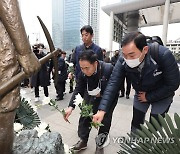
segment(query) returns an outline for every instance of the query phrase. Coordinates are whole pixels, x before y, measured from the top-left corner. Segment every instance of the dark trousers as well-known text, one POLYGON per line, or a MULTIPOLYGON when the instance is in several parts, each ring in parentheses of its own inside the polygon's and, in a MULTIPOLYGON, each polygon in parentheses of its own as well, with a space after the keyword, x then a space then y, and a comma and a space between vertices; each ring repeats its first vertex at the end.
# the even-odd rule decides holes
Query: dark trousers
MULTIPOLYGON (((90 126, 91 126, 90 123, 92 120, 90 118, 86 118, 81 116, 79 120, 78 132, 78 136, 83 140, 86 142, 88 141, 89 135, 91 129, 90 126)), ((99 129, 98 134, 105 133, 109 133, 110 127, 111 127, 112 115, 115 107, 117 103, 118 97, 119 94, 118 94, 113 102, 113 104, 112 104, 110 109, 108 113, 106 113, 102 122, 102 124, 105 126, 101 126, 99 129)), ((93 105, 93 113, 96 114, 98 110, 99 102, 95 102, 93 105)))
MULTIPOLYGON (((48 87, 46 85, 45 87, 43 87, 44 90, 44 94, 47 98, 49 96, 48 89, 48 87)), ((39 97, 39 86, 38 86, 36 87, 35 88, 35 97, 39 97)))
POLYGON ((74 79, 70 79, 70 90, 72 93, 73 89, 73 85, 74 79))
POLYGON ((126 95, 130 96, 128 95, 130 95, 131 85, 131 81, 129 77, 127 76, 126 76, 123 81, 123 83, 120 89, 121 93, 121 95, 124 95, 125 93, 125 79, 126 81, 126 95))
MULTIPOLYGON (((144 124, 145 118, 146 113, 143 112, 139 110, 134 107, 133 108, 133 118, 131 124, 131 130, 132 132, 136 132, 136 129, 141 129, 140 124, 144 124)), ((158 114, 150 114, 150 118, 149 120, 152 125, 151 119, 151 116, 153 116, 159 123, 158 114)), ((161 114, 162 117, 165 117, 165 112, 166 114, 169 110, 170 106, 169 106, 164 113, 161 114)))
POLYGON ((65 91, 65 85, 66 81, 61 81, 60 83, 59 81, 55 87, 56 88, 56 92, 59 98, 63 98, 64 94, 63 94, 65 91))

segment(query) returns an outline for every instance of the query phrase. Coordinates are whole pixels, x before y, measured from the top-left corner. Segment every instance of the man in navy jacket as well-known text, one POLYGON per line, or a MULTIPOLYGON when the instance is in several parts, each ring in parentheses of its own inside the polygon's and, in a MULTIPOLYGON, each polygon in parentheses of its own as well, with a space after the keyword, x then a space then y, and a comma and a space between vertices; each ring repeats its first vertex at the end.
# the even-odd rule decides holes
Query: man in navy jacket
MULTIPOLYGON (((81 95, 87 104, 91 104, 93 109, 93 113, 95 114, 97 112, 102 96, 107 84, 113 69, 113 65, 97 60, 97 56, 94 52, 94 51, 89 49, 81 53, 79 57, 79 62, 82 70, 79 74, 77 83, 69 104, 69 105, 65 112, 64 119, 67 121, 72 112, 75 107, 74 103, 75 97, 78 93, 81 95)), ((75 151, 79 151, 87 148, 87 144, 89 137, 89 135, 91 128, 90 129, 91 118, 87 117, 80 116, 79 120, 78 131, 78 135, 80 139, 73 147, 74 152, 75 151)), ((111 125, 113 111, 117 103, 119 93, 114 93, 115 97, 114 98, 113 103, 111 103, 109 112, 108 112, 101 123, 105 125, 100 127, 98 132, 99 136, 107 136, 109 132, 111 125)), ((99 148, 99 142, 96 149, 97 154, 103 153, 103 148, 99 148)))
POLYGON ((94 114, 93 121, 96 122, 100 122, 103 118, 104 114, 109 110, 109 107, 113 101, 114 97, 114 93, 119 90, 122 84, 122 81, 126 73, 131 79, 133 88, 135 89, 135 92, 133 104, 133 117, 131 125, 131 131, 135 131, 135 130, 140 128, 140 124, 144 124, 145 115, 149 107, 151 106, 151 116, 155 117, 158 121, 158 113, 165 117, 165 114, 169 109, 173 101, 173 97, 180 84, 180 75, 176 61, 170 50, 163 46, 159 45, 159 51, 157 51, 158 59, 155 59, 150 51, 152 44, 147 45, 146 38, 142 33, 138 32, 132 32, 127 34, 122 42, 122 51, 125 62, 121 63, 119 59, 115 66, 108 84, 106 89, 104 92, 103 97, 99 106, 99 110, 95 116, 94 114))
POLYGON ((81 33, 83 44, 76 47, 74 53, 73 52, 71 62, 74 64, 75 68, 75 74, 76 80, 78 79, 78 75, 81 70, 80 67, 79 63, 79 59, 78 59, 81 52, 85 51, 83 50, 92 49, 94 51, 97 56, 98 60, 103 60, 103 54, 101 48, 95 44, 94 44, 92 40, 93 36, 93 30, 91 26, 90 25, 86 25, 82 27, 80 31, 81 33))

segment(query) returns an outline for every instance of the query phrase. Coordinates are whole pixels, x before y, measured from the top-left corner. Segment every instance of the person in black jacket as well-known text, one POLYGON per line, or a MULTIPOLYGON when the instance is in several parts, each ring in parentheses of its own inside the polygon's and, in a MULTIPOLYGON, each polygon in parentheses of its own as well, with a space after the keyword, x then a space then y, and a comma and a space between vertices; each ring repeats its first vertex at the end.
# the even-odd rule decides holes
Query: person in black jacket
POLYGON ((68 76, 68 75, 67 71, 68 67, 64 59, 65 59, 66 55, 66 52, 65 51, 61 51, 61 55, 62 56, 58 57, 58 80, 57 84, 55 88, 56 88, 57 98, 56 96, 56 101, 63 100, 65 89, 66 80, 68 76))
POLYGON ((103 60, 104 62, 109 63, 111 62, 109 56, 107 54, 106 49, 102 49, 103 55, 103 60))
MULTIPOLYGON (((66 113, 64 117, 65 120, 68 121, 68 118, 72 112, 75 107, 74 102, 75 96, 79 93, 84 99, 86 103, 94 105, 93 106, 93 112, 96 113, 98 109, 99 104, 108 81, 112 71, 113 67, 110 63, 106 63, 102 61, 98 61, 97 59, 97 55, 95 54, 93 50, 87 50, 83 52, 82 52, 79 57, 79 62, 81 70, 79 74, 77 83, 74 91, 70 101, 68 109, 64 112, 66 113)), ((74 145, 73 150, 75 151, 79 151, 83 149, 87 148, 87 144, 89 136, 90 130, 90 125, 91 119, 89 118, 83 117, 81 116, 79 120, 78 133, 79 138, 80 136, 80 141, 78 141, 78 143, 74 145)), ((102 122, 105 125, 100 127, 98 134, 108 134, 110 129, 113 111, 117 103, 119 93, 116 93, 113 102, 110 106, 110 110, 109 111, 102 122)), ((103 151, 103 149, 96 148, 96 152, 100 150, 103 151)))
POLYGON ((115 92, 119 91, 123 81, 122 81, 126 73, 131 78, 133 89, 134 87, 135 91, 133 106, 133 116, 131 126, 131 131, 135 132, 137 128, 140 129, 140 124, 144 123, 145 116, 148 109, 151 105, 151 116, 158 120, 158 114, 162 114, 163 118, 168 111, 173 101, 173 97, 180 84, 180 75, 177 64, 173 55, 171 51, 162 45, 158 45, 159 51, 156 52, 158 59, 152 56, 152 51, 150 50, 153 44, 147 45, 146 38, 142 33, 138 32, 132 32, 127 34, 122 42, 122 50, 125 63, 123 64, 118 60, 115 66, 110 79, 107 87, 101 100, 98 113, 93 117, 93 122, 100 122, 103 118, 104 114, 109 111, 109 107, 113 101, 115 92))
POLYGON ((114 55, 111 59, 112 66, 113 64, 115 66, 116 63, 119 58, 119 50, 115 50, 115 54, 114 55))
MULTIPOLYGON (((45 98, 49 96, 48 87, 50 84, 49 74, 48 69, 48 63, 46 63, 42 65, 40 69, 36 74, 32 75, 31 80, 31 86, 34 87, 35 95, 35 102, 38 102, 39 100, 39 86, 43 87, 44 91, 45 98)), ((45 55, 44 51, 43 53, 44 45, 42 44, 37 44, 33 46, 33 51, 37 57, 39 59, 43 58, 45 55)))

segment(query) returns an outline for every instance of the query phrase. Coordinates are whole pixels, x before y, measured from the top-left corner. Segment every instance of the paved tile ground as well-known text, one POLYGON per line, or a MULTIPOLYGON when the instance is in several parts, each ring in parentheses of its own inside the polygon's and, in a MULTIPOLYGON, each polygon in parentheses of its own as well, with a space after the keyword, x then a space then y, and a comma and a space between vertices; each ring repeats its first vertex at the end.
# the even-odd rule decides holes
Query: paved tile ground
MULTIPOLYGON (((129 131, 130 133, 130 126, 132 115, 132 103, 134 91, 132 90, 131 92, 130 99, 123 98, 119 98, 118 103, 114 111, 110 133, 110 143, 105 149, 105 154, 114 154, 120 149, 119 145, 115 140, 117 137, 126 136, 129 131)), ((78 141, 77 130, 79 116, 80 110, 77 108, 75 109, 69 119, 71 123, 71 124, 65 122, 63 119, 62 115, 56 111, 51 111, 52 107, 46 105, 38 109, 38 113, 42 121, 43 121, 50 125, 50 129, 53 131, 57 131, 58 132, 62 135, 63 141, 67 145, 71 146, 78 141)), ((82 154, 93 154, 95 150, 95 138, 97 134, 97 130, 93 128, 90 134, 90 137, 88 143, 88 148, 85 150, 78 153, 82 154)), ((179 113, 180 113, 180 109, 179 105, 180 101, 180 89, 178 89, 174 98, 174 101, 170 109, 169 114, 173 117, 174 112, 179 113)), ((66 86, 66 94, 64 98, 64 100, 60 101, 57 103, 60 109, 66 108, 70 99, 71 95, 71 94, 68 93, 69 89, 68 83, 66 86)), ((34 92, 29 88, 22 88, 23 92, 23 96, 26 98, 30 98, 34 104, 34 92)), ((54 99, 56 95, 53 83, 49 88, 50 97, 54 99)), ((41 89, 40 87, 40 99, 42 100, 44 96, 42 87, 41 89)), ((148 111, 146 118, 148 121, 149 117, 149 113, 148 111)), ((38 103, 42 103, 41 101, 38 103)))

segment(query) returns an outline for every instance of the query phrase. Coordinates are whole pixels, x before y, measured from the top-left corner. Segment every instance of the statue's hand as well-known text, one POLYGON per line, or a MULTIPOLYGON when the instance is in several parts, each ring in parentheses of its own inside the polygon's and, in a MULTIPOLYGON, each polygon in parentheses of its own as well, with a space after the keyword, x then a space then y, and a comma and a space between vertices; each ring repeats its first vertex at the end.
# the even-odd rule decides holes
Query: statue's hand
POLYGON ((39 70, 41 65, 38 59, 33 52, 29 52, 28 54, 22 55, 19 54, 18 57, 19 62, 21 66, 22 66, 25 73, 29 76, 35 73, 39 70))

